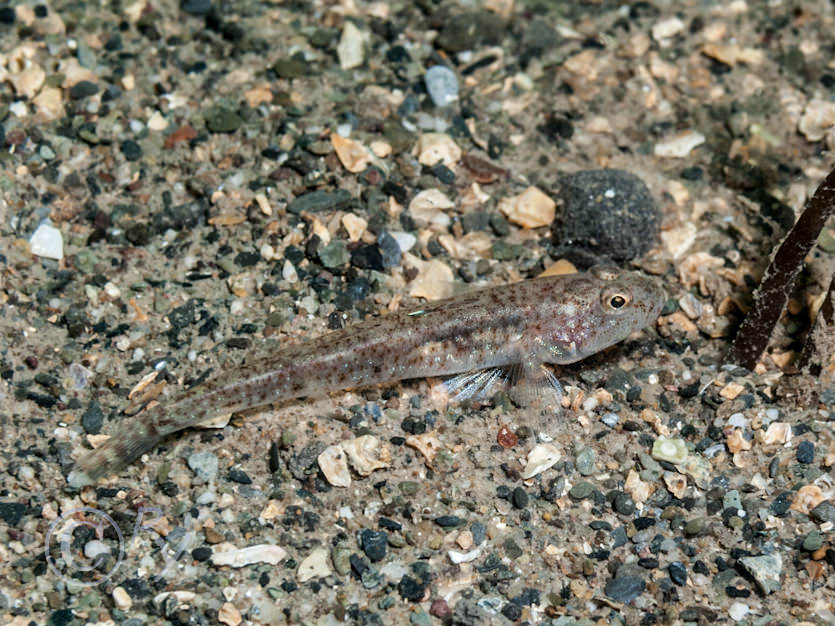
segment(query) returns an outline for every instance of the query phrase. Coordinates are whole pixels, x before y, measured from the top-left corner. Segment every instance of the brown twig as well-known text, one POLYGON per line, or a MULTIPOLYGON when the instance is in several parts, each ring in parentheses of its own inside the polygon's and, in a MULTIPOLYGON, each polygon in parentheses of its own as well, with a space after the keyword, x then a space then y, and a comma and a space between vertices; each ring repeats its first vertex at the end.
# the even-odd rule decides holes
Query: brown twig
POLYGON ((831 354, 835 348, 835 298, 835 276, 833 276, 824 300, 818 313, 812 328, 808 333, 798 365, 802 370, 808 368, 808 374, 819 375, 824 365, 827 355, 831 354))
POLYGON ((744 320, 732 344, 729 361, 752 370, 767 345, 772 332, 784 308, 806 256, 815 244, 823 227, 835 208, 835 168, 819 186, 792 228, 778 249, 765 273, 755 296, 752 308, 744 320))

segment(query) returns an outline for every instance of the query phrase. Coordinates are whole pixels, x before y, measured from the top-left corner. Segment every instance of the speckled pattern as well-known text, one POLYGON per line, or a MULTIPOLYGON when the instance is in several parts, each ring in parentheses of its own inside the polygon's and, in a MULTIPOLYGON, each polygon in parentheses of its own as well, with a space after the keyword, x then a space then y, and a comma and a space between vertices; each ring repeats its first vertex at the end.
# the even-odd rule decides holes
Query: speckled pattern
POLYGON ((155 446, 168 435, 220 415, 286 399, 425 376, 446 375, 522 363, 528 368, 542 363, 569 364, 613 345, 657 318, 665 299, 664 291, 644 275, 599 265, 586 273, 544 277, 480 291, 360 323, 287 348, 273 358, 239 369, 231 380, 227 372, 170 404, 157 406, 116 433, 103 446, 81 460, 79 467, 89 481, 114 472, 155 446))

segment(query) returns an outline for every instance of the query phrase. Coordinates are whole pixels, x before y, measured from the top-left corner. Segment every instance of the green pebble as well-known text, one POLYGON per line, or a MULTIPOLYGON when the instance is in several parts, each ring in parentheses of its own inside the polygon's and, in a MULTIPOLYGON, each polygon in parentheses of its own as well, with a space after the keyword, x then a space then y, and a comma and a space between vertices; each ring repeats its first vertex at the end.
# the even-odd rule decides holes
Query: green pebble
POLYGON ((502 241, 496 241, 492 247, 492 255, 494 259, 499 261, 516 259, 523 254, 525 250, 524 246, 517 244, 512 244, 502 241))
POLYGON ((576 500, 582 500, 589 497, 595 491, 595 487, 591 482, 582 481, 572 486, 569 491, 569 495, 576 500))
POLYGON ((416 626, 431 626, 431 619, 428 613, 427 613, 422 609, 411 613, 410 619, 410 623, 416 626))
POLYGON ((333 240, 328 244, 318 249, 318 255, 324 267, 331 269, 337 268, 346 265, 351 259, 344 242, 340 240, 333 240))
POLYGON ((807 535, 804 539, 802 546, 804 550, 809 552, 813 552, 821 548, 823 544, 823 538, 820 532, 816 530, 814 530, 807 535))
POLYGON ((705 529, 706 525, 705 518, 699 517, 688 521, 684 527, 685 534, 688 536, 696 536, 701 534, 705 529))
POLYGON ((577 455, 575 461, 575 465, 579 473, 584 476, 589 476, 595 471, 595 451, 589 447, 584 447, 577 455))
POLYGON ((280 78, 289 79, 304 77, 309 73, 309 67, 307 62, 302 59, 292 57, 279 59, 273 66, 273 70, 280 78))
POLYGON ((401 481, 398 486, 402 493, 406 496, 413 496, 417 493, 419 488, 419 484, 415 481, 401 481))
POLYGON ((97 258, 94 252, 88 249, 85 249, 80 251, 74 256, 76 269, 83 274, 89 274, 93 273, 95 265, 97 262, 97 258))
POLYGON ((221 106, 214 106, 207 111, 206 120, 207 127, 211 133, 228 133, 233 132, 238 129, 243 122, 243 120, 239 114, 231 109, 221 106))
POLYGON ((512 560, 518 559, 524 552, 512 538, 508 538, 504 543, 504 548, 506 556, 512 560))
POLYGON ((87 143, 97 145, 100 141, 99 137, 93 132, 85 129, 78 132, 78 137, 87 143))
POLYGON ((351 570, 350 561, 351 550, 343 546, 336 546, 332 549, 331 556, 335 571, 342 576, 348 575, 351 570))
POLYGON ((738 510, 742 510, 743 508, 740 495, 737 490, 731 490, 726 493, 723 498, 723 509, 734 508, 738 510))

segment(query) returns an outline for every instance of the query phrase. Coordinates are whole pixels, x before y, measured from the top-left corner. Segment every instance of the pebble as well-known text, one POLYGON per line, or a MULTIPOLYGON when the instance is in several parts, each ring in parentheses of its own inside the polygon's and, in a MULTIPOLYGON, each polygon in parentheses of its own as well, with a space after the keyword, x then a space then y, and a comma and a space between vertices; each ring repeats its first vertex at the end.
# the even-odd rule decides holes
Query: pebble
POLYGON ((575 465, 579 473, 584 476, 588 476, 595 472, 595 459, 596 455, 594 450, 589 447, 584 447, 577 455, 575 461, 575 465))
POLYGON ((835 504, 829 501, 824 501, 811 510, 810 515, 815 521, 822 523, 830 522, 835 524, 835 504))
POLYGON ((804 464, 810 464, 814 461, 815 451, 815 447, 813 443, 805 439, 798 444, 796 452, 796 457, 798 462, 804 464))
POLYGON ((810 100, 798 122, 798 129, 809 141, 816 142, 822 140, 833 126, 835 126, 835 102, 816 98, 810 100))
POLYGON ((779 554, 774 553, 766 555, 741 557, 738 562, 752 577, 763 594, 767 595, 781 588, 780 577, 782 572, 783 562, 779 554))
POLYGON ((221 106, 214 106, 209 108, 206 114, 206 125, 209 131, 213 133, 231 133, 237 130, 244 121, 237 112, 227 107, 221 106))
POLYGON ((188 457, 187 463, 190 469, 194 472, 198 479, 204 482, 211 482, 216 478, 219 467, 218 457, 214 453, 206 451, 207 452, 195 452, 188 457))
POLYGON ((425 74, 424 79, 427 90, 435 106, 443 107, 457 100, 459 96, 459 91, 458 80, 455 72, 445 65, 438 64, 428 69, 425 74))
POLYGON ((87 434, 99 434, 102 428, 104 416, 101 408, 97 401, 93 398, 81 418, 81 424, 87 434))
POLYGON ((521 477, 526 480, 535 476, 545 471, 557 463, 560 458, 560 451, 552 444, 546 443, 535 446, 529 453, 527 457, 527 462, 522 472, 521 477))
POLYGON ((683 440, 675 438, 669 438, 661 436, 657 438, 653 444, 652 453, 652 458, 661 461, 666 461, 676 465, 682 463, 687 459, 688 451, 686 444, 683 440))
POLYGON ((351 259, 351 255, 347 250, 345 242, 341 240, 334 240, 329 243, 319 248, 317 254, 323 266, 329 269, 333 269, 342 267, 349 263, 351 259))
POLYGON ((359 173, 366 169, 371 162, 372 158, 369 152, 362 143, 349 138, 344 137, 334 132, 331 136, 331 143, 340 161, 345 169, 352 173, 359 173))
POLYGON ((418 581, 410 575, 404 575, 398 583, 398 593, 403 599, 415 602, 422 600, 425 594, 426 586, 418 581))
POLYGON ((41 223, 30 237, 29 241, 32 254, 42 257, 60 261, 64 257, 63 246, 63 240, 61 231, 47 222, 41 223))
POLYGON ((674 561, 668 567, 668 573, 671 579, 676 585, 683 586, 687 583, 687 571, 685 565, 679 561, 674 561))
POLYGON ((444 25, 435 41, 436 45, 448 52, 456 53, 468 50, 474 50, 485 46, 498 45, 502 40, 508 27, 507 23, 502 18, 491 11, 485 10, 481 11, 470 11, 454 15, 445 21, 444 25))
POLYGON ((364 529, 359 532, 359 538, 362 549, 368 558, 373 562, 381 561, 387 554, 388 536, 385 531, 377 531, 368 529, 364 529))
POLYGON ((604 590, 607 597, 614 601, 626 604, 630 603, 644 591, 646 586, 645 581, 639 576, 629 575, 625 575, 609 580, 607 583, 604 590))
POLYGON ((515 487, 512 493, 511 501, 514 506, 518 509, 525 509, 528 505, 528 495, 526 491, 521 487, 515 487))
POLYGON ((576 500, 582 500, 592 495, 595 490, 595 486, 591 482, 582 481, 573 485, 569 491, 569 495, 576 500))
POLYGON ((434 166, 440 163, 448 167, 452 167, 461 159, 462 153, 461 149, 451 137, 445 133, 434 132, 421 134, 416 146, 417 157, 420 164, 428 166, 434 166))
POLYGON ((635 503, 631 496, 624 492, 618 492, 613 501, 613 509, 619 514, 628 516, 633 514, 636 508, 635 503))
POLYGON ((525 228, 535 228, 549 225, 554 221, 556 204, 550 197, 536 187, 531 186, 517 196, 503 199, 498 203, 499 210, 504 213, 509 221, 525 228))
POLYGON ((614 169, 579 171, 563 179, 560 193, 563 203, 554 229, 555 249, 552 256, 562 256, 583 267, 599 262, 612 261, 620 263, 642 256, 649 250, 658 236, 661 222, 661 213, 645 183, 631 172, 614 169))
POLYGON ((810 552, 814 552, 823 546, 823 536, 819 531, 815 530, 807 534, 802 543, 803 550, 810 552))
POLYGON ((365 51, 365 36, 352 21, 346 20, 337 48, 337 54, 341 69, 346 70, 352 69, 362 65, 364 61, 365 51))

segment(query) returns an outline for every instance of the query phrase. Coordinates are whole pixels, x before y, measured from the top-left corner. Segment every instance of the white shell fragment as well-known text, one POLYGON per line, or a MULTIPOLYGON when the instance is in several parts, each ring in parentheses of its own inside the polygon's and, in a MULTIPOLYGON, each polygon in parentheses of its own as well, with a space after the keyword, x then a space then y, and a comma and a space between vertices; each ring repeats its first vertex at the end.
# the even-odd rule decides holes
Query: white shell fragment
POLYGON ((654 40, 658 41, 672 37, 678 34, 684 30, 685 24, 677 17, 671 17, 662 20, 653 25, 652 30, 652 35, 654 40))
POLYGON ((331 143, 341 163, 345 169, 352 173, 359 173, 365 170, 371 162, 372 156, 363 144, 355 140, 333 133, 331 136, 331 143))
POLYGON ((316 547, 299 565, 297 575, 299 582, 304 582, 316 578, 323 578, 330 575, 332 571, 328 562, 329 558, 328 550, 322 547, 316 547))
POLYGON ((532 186, 519 195, 501 200, 498 205, 499 210, 507 216, 508 220, 524 228, 535 228, 549 225, 554 220, 556 204, 550 197, 536 187, 532 186))
POLYGON ((705 136, 697 131, 689 130, 664 140, 656 144, 654 148, 654 153, 656 157, 675 158, 685 158, 696 147, 705 142, 705 136))
POLYGON ((455 564, 458 564, 472 561, 479 557, 481 553, 480 547, 468 552, 461 552, 452 550, 448 551, 448 555, 451 562, 455 564))
POLYGON ((527 479, 531 478, 545 471, 557 463, 560 458, 560 451, 552 444, 546 443, 535 446, 528 454, 527 461, 522 473, 522 478, 527 479))
POLYGON ((380 445, 380 440, 372 435, 365 435, 343 442, 339 445, 347 455, 350 463, 357 473, 363 476, 367 476, 376 470, 388 467, 391 460, 391 455, 388 447, 380 445))
POLYGON ((790 425, 785 422, 772 422, 768 427, 764 435, 763 443, 768 444, 786 444, 792 439, 792 431, 790 425))
MULTIPOLYGON (((288 554, 284 549, 279 546, 271 544, 260 544, 239 549, 234 549, 216 552, 212 555, 212 563, 218 566, 222 566, 226 565, 237 568, 246 566, 255 563, 266 563, 274 565, 279 563, 287 558, 288 554)), ((224 544, 228 546, 232 544, 224 544)))
POLYGON ((352 69, 361 66, 364 61, 364 51, 365 37, 353 22, 346 20, 337 48, 337 53, 340 63, 340 67, 344 70, 352 69))
POLYGON ((439 162, 448 167, 452 166, 459 161, 462 155, 462 151, 451 137, 444 133, 428 133, 421 135, 416 146, 419 162, 424 165, 429 166, 437 165, 439 162))
POLYGON ((828 130, 835 126, 835 102, 818 99, 812 99, 808 104, 801 117, 798 123, 798 130, 810 141, 819 141, 824 138, 828 130))
POLYGON ((431 465, 437 453, 441 448, 442 444, 433 431, 417 435, 411 435, 405 440, 406 445, 416 449, 423 455, 427 465, 431 465))
POLYGON ((50 224, 46 223, 41 223, 31 236, 29 240, 32 254, 42 257, 58 260, 63 259, 63 243, 61 231, 50 224))
POLYGON ((338 445, 330 445, 317 458, 318 464, 329 484, 339 487, 348 487, 352 484, 345 451, 338 445))

